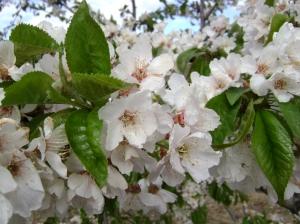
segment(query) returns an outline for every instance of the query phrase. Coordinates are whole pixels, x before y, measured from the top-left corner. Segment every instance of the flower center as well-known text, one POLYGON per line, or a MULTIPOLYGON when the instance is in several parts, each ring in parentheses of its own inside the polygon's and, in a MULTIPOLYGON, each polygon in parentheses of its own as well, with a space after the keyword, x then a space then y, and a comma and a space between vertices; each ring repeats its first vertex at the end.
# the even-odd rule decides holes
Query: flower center
POLYGON ((20 169, 21 171, 20 166, 20 162, 22 161, 16 161, 12 160, 10 164, 9 164, 7 168, 11 173, 13 176, 18 176, 20 173, 20 169))
POLYGON ((224 81, 217 79, 216 82, 216 89, 221 89, 225 88, 226 85, 225 85, 224 81))
POLYGON ((5 66, 1 65, 0 66, 0 79, 6 81, 12 80, 10 79, 12 78, 10 78, 8 70, 5 66))
POLYGON ((141 60, 137 60, 135 67, 135 71, 132 73, 132 77, 136 78, 138 81, 139 82, 140 82, 145 79, 148 75, 147 71, 146 69, 148 65, 145 61, 141 60))
POLYGON ((152 184, 150 184, 148 188, 148 192, 152 194, 156 194, 159 190, 159 189, 156 185, 152 184))
POLYGON ((136 193, 136 194, 141 192, 141 188, 140 188, 139 184, 131 184, 131 186, 130 184, 126 190, 127 193, 136 193))
POLYGON ((120 116, 119 120, 122 121, 124 126, 126 127, 132 125, 134 125, 136 122, 135 117, 136 119, 136 113, 125 110, 125 111, 121 117, 120 116))
POLYGON ((183 145, 177 148, 177 150, 179 154, 180 157, 182 157, 188 152, 188 148, 184 143, 183 145))
POLYGON ((269 66, 265 64, 258 64, 256 73, 258 73, 266 75, 267 72, 269 68, 269 66))
POLYGON ((178 125, 184 126, 185 124, 184 112, 180 112, 176 114, 173 118, 173 120, 175 124, 180 124, 178 125))
POLYGON ((277 89, 283 90, 287 84, 287 82, 281 79, 280 80, 276 80, 274 84, 274 88, 277 89))

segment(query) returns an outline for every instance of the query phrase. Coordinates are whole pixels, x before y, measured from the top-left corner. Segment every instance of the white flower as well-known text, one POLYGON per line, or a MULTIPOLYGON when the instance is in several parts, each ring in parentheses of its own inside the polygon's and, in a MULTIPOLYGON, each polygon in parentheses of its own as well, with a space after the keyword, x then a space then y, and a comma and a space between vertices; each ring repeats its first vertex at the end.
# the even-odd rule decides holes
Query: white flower
POLYGON ((67 178, 67 168, 63 162, 61 156, 68 155, 68 149, 65 150, 64 148, 68 143, 67 137, 65 132, 65 128, 64 124, 61 125, 55 128, 54 127, 53 119, 51 117, 47 117, 44 121, 44 129, 41 133, 41 136, 32 140, 27 151, 33 151, 38 149, 41 155, 40 158, 42 160, 46 160, 52 168, 57 174, 63 178, 67 178))
POLYGON ((300 94, 300 78, 299 74, 292 74, 280 73, 276 73, 271 76, 269 80, 271 83, 271 90, 275 96, 279 101, 280 102, 287 102, 295 95, 299 96, 300 94))
POLYGON ((160 213, 161 214, 163 214, 167 212, 167 203, 173 203, 175 202, 177 197, 175 194, 161 188, 162 181, 158 179, 155 183, 151 183, 147 180, 146 179, 142 179, 138 182, 141 187, 140 199, 141 201, 146 207, 143 209, 145 213, 149 213, 150 211, 154 210, 160 213))
POLYGON ((0 41, 0 82, 9 80, 10 78, 10 76, 11 70, 15 69, 15 66, 16 58, 14 54, 14 46, 12 42, 8 41, 0 41))
POLYGON ((5 194, 6 197, 10 202, 13 208, 15 214, 18 214, 23 217, 31 217, 31 212, 38 209, 42 206, 42 202, 44 197, 44 189, 40 178, 38 173, 30 159, 26 158, 20 151, 14 154, 13 158, 10 162, 7 167, 13 177, 16 184, 17 184, 17 188, 13 191, 11 191, 5 194))
MULTIPOLYGON (((168 85, 171 90, 166 90, 166 94, 162 98, 176 109, 176 114, 174 118, 175 123, 182 125, 188 125, 199 131, 210 131, 215 129, 219 124, 219 117, 213 110, 206 108, 202 107, 204 101, 205 104, 207 100, 203 100, 203 96, 199 89, 198 83, 196 82, 189 85, 183 76, 178 74, 173 74, 168 81, 168 85)), ((195 79, 193 77, 193 82, 195 79)))
POLYGON ((227 58, 215 59, 211 61, 209 65, 212 75, 213 76, 217 78, 219 77, 223 77, 228 79, 228 84, 230 85, 240 79, 241 69, 241 56, 237 54, 233 53, 232 53, 227 56, 227 58))
POLYGON ((253 75, 258 74, 256 75, 261 75, 267 77, 278 70, 278 56, 277 58, 278 53, 278 49, 272 45, 268 45, 268 46, 264 48, 256 53, 258 55, 248 55, 244 56, 241 62, 241 71, 248 74, 253 75))
POLYGON ((130 175, 129 174, 133 171, 143 173, 144 171, 144 167, 149 171, 153 168, 155 164, 155 160, 144 151, 143 150, 130 145, 129 145, 127 141, 123 141, 117 148, 112 151, 111 156, 111 162, 119 169, 121 173, 130 175))
POLYGON ((104 195, 109 198, 115 198, 116 196, 120 196, 124 190, 125 191, 127 189, 128 185, 124 177, 119 173, 117 169, 112 166, 109 165, 108 168, 108 173, 107 184, 101 189, 104 195))
POLYGON ((3 118, 1 119, 0 120, 0 163, 5 164, 7 165, 10 161, 13 155, 16 151, 20 149, 28 143, 29 128, 21 127, 19 126, 15 120, 7 118, 3 118))
POLYGON ((170 162, 170 153, 168 153, 165 151, 161 151, 162 154, 166 153, 168 155, 163 155, 163 158, 158 162, 156 166, 151 172, 149 176, 149 180, 152 182, 156 182, 160 176, 167 185, 175 187, 176 186, 183 182, 185 178, 185 175, 173 169, 172 165, 170 162))
POLYGON ((138 184, 130 184, 127 189, 121 193, 121 194, 118 198, 120 209, 126 212, 131 210, 136 211, 137 211, 141 210, 144 206, 144 205, 141 201, 141 186, 138 184))
POLYGON ((44 186, 47 191, 47 193, 44 198, 43 205, 39 212, 42 215, 47 217, 52 216, 65 217, 68 213, 69 204, 67 196, 67 193, 65 185, 65 181, 59 178, 56 178, 52 180, 47 182, 43 181, 44 186))
POLYGON ((252 76, 250 80, 250 86, 251 90, 259 96, 263 96, 267 95, 268 92, 270 88, 270 83, 265 77, 261 75, 256 75, 256 74, 252 76))
POLYGON ((190 127, 185 127, 183 128, 178 125, 175 125, 170 137, 170 162, 173 168, 178 172, 184 174, 186 170, 192 177, 194 181, 198 183, 207 179, 210 177, 209 170, 212 167, 218 164, 220 159, 220 154, 216 152, 211 148, 211 144, 212 140, 210 134, 206 133, 197 132, 190 134, 190 127))
POLYGON ((15 66, 16 60, 16 58, 14 54, 14 46, 12 42, 8 41, 0 41, 0 82, 5 81, 7 81, 12 79, 17 81, 18 80, 22 77, 22 75, 28 72, 33 70, 33 66, 27 63, 23 65, 19 68, 15 66))
POLYGON ((253 154, 249 149, 247 143, 241 143, 234 146, 223 151, 222 156, 220 160, 220 164, 218 165, 216 170, 220 177, 225 179, 225 181, 234 182, 238 182, 243 180, 248 176, 249 176, 252 171, 252 167, 255 162, 255 158, 253 154))
POLYGON ((101 189, 97 186, 95 182, 90 176, 87 172, 83 171, 79 174, 74 173, 69 176, 68 181, 67 183, 69 188, 68 195, 69 200, 72 201, 72 205, 76 207, 83 208, 84 208, 87 213, 90 214, 101 214, 104 206, 104 198, 102 194, 101 189))
POLYGON ((213 40, 212 49, 214 51, 219 50, 217 49, 222 49, 227 53, 228 53, 236 47, 235 38, 224 36, 220 36, 213 40))
POLYGON ((174 67, 174 63, 172 57, 167 54, 162 54, 155 58, 152 58, 152 48, 149 39, 140 37, 133 47, 129 50, 125 50, 121 51, 119 56, 120 60, 120 64, 113 69, 113 75, 118 78, 127 82, 132 83, 139 83, 142 90, 148 90, 155 91, 160 89, 164 87, 165 81, 164 77, 169 70, 174 67))
POLYGON ((131 145, 141 148, 146 141, 148 137, 152 135, 157 128, 157 120, 154 113, 152 106, 151 94, 145 91, 129 95, 127 98, 116 99, 108 103, 100 109, 99 114, 100 119, 104 120, 107 126, 105 148, 110 151, 117 147, 120 142, 125 138, 126 138, 131 145))

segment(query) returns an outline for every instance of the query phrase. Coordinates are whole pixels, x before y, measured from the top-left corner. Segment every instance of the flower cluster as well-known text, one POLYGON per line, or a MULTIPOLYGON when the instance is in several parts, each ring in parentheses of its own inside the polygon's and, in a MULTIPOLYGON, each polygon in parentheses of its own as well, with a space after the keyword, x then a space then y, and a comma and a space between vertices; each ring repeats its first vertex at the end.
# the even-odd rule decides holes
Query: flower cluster
MULTIPOLYGON (((285 116, 284 106, 296 105, 299 113, 300 104, 289 104, 300 96, 300 31, 299 27, 300 3, 290 4, 286 1, 280 1, 273 6, 268 5, 262 0, 246 2, 241 11, 241 15, 235 24, 230 24, 227 18, 220 16, 212 19, 209 26, 204 27, 201 32, 184 31, 164 34, 164 23, 156 25, 153 32, 138 33, 108 22, 102 28, 107 39, 112 67, 111 74, 112 80, 123 81, 124 85, 95 107, 99 119, 103 121, 101 136, 95 136, 94 142, 82 134, 74 146, 66 130, 68 125, 67 116, 82 105, 90 108, 97 94, 84 101, 75 94, 71 95, 66 84, 73 78, 74 66, 62 53, 47 53, 23 64, 15 55, 20 50, 17 41, 0 41, 0 78, 1 82, 0 97, 3 105, 0 110, 0 223, 6 224, 11 219, 21 220, 56 216, 67 219, 70 208, 83 208, 87 214, 101 214, 105 208, 105 199, 116 199, 122 212, 141 211, 148 216, 167 213, 169 204, 176 202, 178 195, 169 187, 177 187, 189 179, 200 185, 216 180, 219 184, 226 182, 231 188, 247 193, 253 192, 259 188, 265 188, 271 201, 290 199, 294 193, 300 193, 299 159, 293 157, 297 149, 288 136, 291 134, 280 128, 290 124, 292 134, 296 141, 299 136, 299 127, 293 128, 293 122, 281 125, 275 118, 280 108, 285 116), (53 80, 45 99, 41 104, 38 96, 30 89, 20 95, 11 93, 16 85, 21 88, 27 73, 44 72, 53 80), (100 142, 107 168, 107 179, 103 186, 98 185, 97 178, 83 160, 94 157, 88 151, 80 153, 75 149, 80 143, 83 149, 100 142), (52 90, 68 93, 72 100, 68 103, 51 103, 48 99, 53 96, 52 90), (279 16, 286 19, 278 29, 273 31, 273 21, 279 16), (16 98, 21 98, 23 94, 28 94, 33 102, 14 103, 16 98), (252 110, 256 108, 255 126, 252 110), (279 177, 271 176, 278 171, 279 177), (293 19, 287 19, 289 15, 293 15, 293 19), (287 180, 280 180, 280 175, 287 180)), ((58 43, 62 43, 68 31, 44 22, 38 27, 45 31, 58 43)), ((89 132, 89 128, 77 127, 78 132, 89 132)), ((103 91, 98 89, 93 94, 103 91)))

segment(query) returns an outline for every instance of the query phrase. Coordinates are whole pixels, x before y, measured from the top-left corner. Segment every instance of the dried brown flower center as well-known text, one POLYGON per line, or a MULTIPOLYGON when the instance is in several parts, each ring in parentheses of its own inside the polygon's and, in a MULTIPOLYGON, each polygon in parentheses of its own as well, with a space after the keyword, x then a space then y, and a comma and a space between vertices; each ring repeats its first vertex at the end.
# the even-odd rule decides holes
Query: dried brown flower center
POLYGON ((257 70, 256 73, 259 73, 265 75, 267 74, 269 67, 268 65, 264 64, 260 64, 257 66, 257 70))
POLYGON ((152 194, 156 194, 159 190, 159 189, 156 185, 152 184, 150 184, 148 188, 148 192, 152 194))
POLYGON ((281 79, 280 80, 276 80, 274 84, 274 88, 277 89, 281 89, 279 90, 285 89, 285 87, 287 84, 287 82, 281 79))
POLYGON ((5 66, 1 65, 0 66, 0 79, 4 81, 7 81, 11 80, 11 76, 10 78, 8 70, 5 66))
POLYGON ((126 190, 127 193, 135 193, 136 194, 141 192, 141 188, 140 188, 139 184, 131 184, 131 186, 130 184, 126 190))
POLYGON ((7 167, 7 168, 11 173, 13 176, 17 176, 19 175, 21 170, 20 167, 20 161, 18 161, 12 160, 12 161, 7 167))
POLYGON ((126 127, 127 126, 134 125, 136 122, 135 117, 136 119, 136 113, 125 110, 125 111, 121 117, 118 119, 124 123, 122 124, 126 127))

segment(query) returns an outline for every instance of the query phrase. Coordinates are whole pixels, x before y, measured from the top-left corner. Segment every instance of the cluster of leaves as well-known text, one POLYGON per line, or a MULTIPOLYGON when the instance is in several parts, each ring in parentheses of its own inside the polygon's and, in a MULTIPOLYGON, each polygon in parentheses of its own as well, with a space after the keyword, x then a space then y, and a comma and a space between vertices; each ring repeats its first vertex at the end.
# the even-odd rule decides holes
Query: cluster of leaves
POLYGON ((72 20, 67 33, 64 44, 59 44, 51 37, 47 33, 36 27, 24 24, 18 25, 11 33, 10 40, 15 44, 15 53, 17 60, 17 66, 27 62, 34 62, 45 53, 60 54, 60 75, 63 86, 61 90, 55 89, 52 85, 54 81, 49 75, 42 72, 31 72, 23 76, 21 80, 17 82, 3 83, 5 90, 5 97, 2 103, 3 106, 32 104, 44 105, 42 104, 70 104, 75 108, 52 114, 37 117, 28 124, 31 129, 30 137, 34 137, 38 133, 36 130, 46 116, 52 116, 56 123, 65 122, 65 126, 68 139, 72 149, 90 174, 92 175, 99 186, 103 186, 106 182, 107 174, 107 159, 101 147, 101 143, 100 139, 102 127, 102 122, 98 117, 98 110, 107 100, 111 93, 125 87, 124 83, 109 76, 111 71, 110 58, 107 42, 102 30, 90 15, 88 6, 85 1, 80 6, 72 20), (62 63, 62 57, 65 51, 66 53, 67 62, 71 73, 72 80, 68 82, 62 63))

